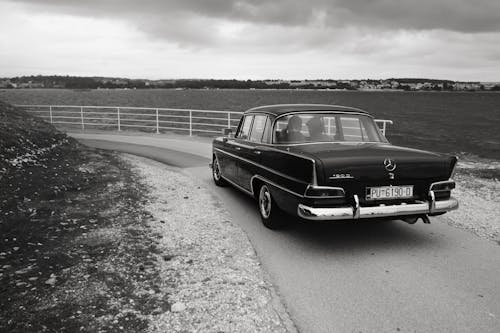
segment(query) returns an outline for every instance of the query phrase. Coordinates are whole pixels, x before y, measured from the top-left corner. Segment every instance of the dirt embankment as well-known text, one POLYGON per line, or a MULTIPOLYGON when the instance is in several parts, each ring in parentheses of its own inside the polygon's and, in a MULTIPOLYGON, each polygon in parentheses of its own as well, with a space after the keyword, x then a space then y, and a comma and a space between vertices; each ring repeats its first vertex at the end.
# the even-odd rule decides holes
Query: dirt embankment
POLYGON ((148 328, 148 322, 144 317, 155 311, 167 311, 170 306, 169 301, 155 296, 154 291, 158 287, 159 275, 155 265, 156 240, 144 222, 149 216, 143 209, 145 188, 135 178, 128 165, 112 154, 99 152, 85 148, 48 125, 8 105, 0 103, 0 332, 29 331, 37 332, 88 331, 140 331, 148 328))

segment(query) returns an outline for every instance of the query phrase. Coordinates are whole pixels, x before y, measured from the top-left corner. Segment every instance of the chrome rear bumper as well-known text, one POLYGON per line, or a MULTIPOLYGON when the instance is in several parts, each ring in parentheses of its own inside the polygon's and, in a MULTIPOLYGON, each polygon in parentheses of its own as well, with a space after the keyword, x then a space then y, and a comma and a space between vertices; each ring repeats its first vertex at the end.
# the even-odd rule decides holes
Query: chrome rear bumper
POLYGON ((346 207, 324 208, 319 208, 311 207, 301 204, 298 205, 297 213, 302 218, 310 220, 342 220, 385 217, 420 215, 447 212, 458 208, 458 201, 452 197, 446 200, 435 201, 434 193, 431 191, 429 200, 411 204, 385 205, 365 207, 359 206, 358 196, 354 196, 355 205, 346 207))

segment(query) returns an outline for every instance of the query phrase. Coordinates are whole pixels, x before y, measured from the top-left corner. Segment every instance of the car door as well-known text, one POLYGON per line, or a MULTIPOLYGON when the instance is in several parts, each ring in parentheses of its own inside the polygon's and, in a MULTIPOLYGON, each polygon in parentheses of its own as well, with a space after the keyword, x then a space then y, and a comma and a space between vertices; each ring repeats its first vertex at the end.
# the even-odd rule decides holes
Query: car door
POLYGON ((218 161, 221 163, 222 174, 227 178, 235 183, 239 184, 237 171, 240 160, 239 159, 241 155, 241 145, 237 143, 248 139, 250 132, 253 119, 253 115, 245 115, 241 120, 234 138, 228 138, 224 144, 224 148, 225 154, 221 154, 221 160, 218 161))
POLYGON ((261 150, 257 148, 262 144, 262 140, 265 130, 266 124, 268 121, 268 116, 264 114, 258 114, 254 116, 250 133, 247 139, 237 139, 236 143, 239 147, 239 155, 241 158, 237 165, 238 179, 238 184, 247 190, 251 191, 251 184, 250 186, 251 179, 255 174, 259 173, 260 165, 261 150))

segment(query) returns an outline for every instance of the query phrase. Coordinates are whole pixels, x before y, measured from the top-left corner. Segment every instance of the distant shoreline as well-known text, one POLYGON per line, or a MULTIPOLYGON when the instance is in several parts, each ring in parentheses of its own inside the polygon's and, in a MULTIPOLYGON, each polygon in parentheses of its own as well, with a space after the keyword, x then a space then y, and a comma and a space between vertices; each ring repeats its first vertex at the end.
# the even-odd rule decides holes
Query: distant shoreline
POLYGON ((15 91, 69 91, 80 92, 103 91, 132 91, 136 90, 145 91, 156 91, 160 90, 173 91, 288 91, 292 92, 295 91, 302 92, 306 91, 315 92, 350 92, 355 93, 359 92, 376 93, 386 92, 389 93, 453 93, 462 93, 467 94, 480 93, 491 94, 500 93, 500 91, 493 91, 489 90, 479 91, 469 91, 465 90, 445 91, 421 90, 410 90, 410 91, 399 89, 308 89, 298 88, 294 89, 288 88, 250 88, 252 89, 244 88, 211 88, 207 89, 197 88, 181 88, 183 89, 175 88, 99 88, 95 89, 87 88, 78 89, 66 88, 0 88, 0 92, 15 91))

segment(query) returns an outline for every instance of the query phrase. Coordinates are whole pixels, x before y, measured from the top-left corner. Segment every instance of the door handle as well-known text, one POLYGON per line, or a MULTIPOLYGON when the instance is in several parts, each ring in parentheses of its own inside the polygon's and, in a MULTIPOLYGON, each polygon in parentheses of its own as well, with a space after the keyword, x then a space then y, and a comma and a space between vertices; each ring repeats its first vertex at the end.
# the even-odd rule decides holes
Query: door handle
POLYGON ((236 150, 240 151, 241 149, 241 147, 235 147, 236 150))
POLYGON ((261 151, 257 150, 253 151, 256 153, 254 154, 260 155, 261 153, 261 151))

